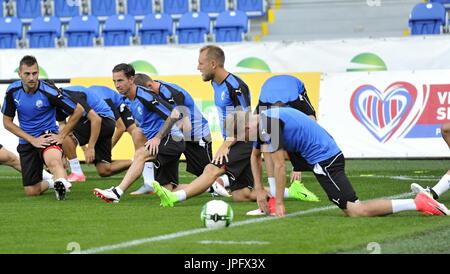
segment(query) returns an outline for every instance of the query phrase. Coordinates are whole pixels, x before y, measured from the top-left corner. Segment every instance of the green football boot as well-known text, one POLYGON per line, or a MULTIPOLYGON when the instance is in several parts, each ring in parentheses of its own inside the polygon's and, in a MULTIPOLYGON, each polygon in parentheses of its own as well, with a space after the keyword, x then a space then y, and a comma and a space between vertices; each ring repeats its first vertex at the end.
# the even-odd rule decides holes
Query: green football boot
POLYGON ((154 181, 153 184, 153 188, 156 194, 159 196, 160 200, 161 201, 160 206, 165 207, 173 207, 176 202, 178 202, 178 198, 177 195, 164 187, 161 187, 159 183, 156 181, 154 181))
POLYGON ((304 186, 304 184, 297 180, 295 180, 288 189, 288 192, 291 198, 295 198, 296 199, 305 201, 316 202, 320 201, 318 197, 304 186))

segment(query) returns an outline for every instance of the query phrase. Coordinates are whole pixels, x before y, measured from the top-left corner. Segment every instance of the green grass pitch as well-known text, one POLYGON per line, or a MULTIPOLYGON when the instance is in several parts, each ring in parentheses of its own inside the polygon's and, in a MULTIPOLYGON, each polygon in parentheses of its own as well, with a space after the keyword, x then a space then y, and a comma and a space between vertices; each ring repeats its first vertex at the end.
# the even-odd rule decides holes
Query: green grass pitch
MULTIPOLYGON (((107 178, 99 178, 93 166, 82 166, 89 180, 85 182, 74 183, 66 201, 56 201, 53 190, 38 197, 26 197, 23 191, 20 174, 7 166, 0 166, 0 253, 57 253, 84 252, 88 253, 203 254, 260 254, 347 253, 450 253, 450 217, 427 217, 418 212, 407 212, 383 217, 365 218, 349 218, 331 204, 311 173, 303 173, 303 181, 308 188, 319 196, 321 201, 317 203, 287 200, 286 207, 288 215, 284 218, 246 216, 245 212, 257 208, 256 203, 233 203, 230 198, 220 198, 230 203, 234 211, 234 220, 232 226, 217 230, 203 229, 200 220, 200 212, 204 203, 213 198, 208 194, 203 194, 170 208, 160 208, 157 195, 132 196, 125 194, 119 204, 109 204, 91 194, 94 187, 108 188, 119 184, 123 174, 107 178)), ((432 187, 450 167, 450 160, 347 160, 347 174, 352 182, 359 198, 363 201, 383 197, 400 196, 411 198, 409 185, 413 182, 432 187)), ((180 166, 180 183, 189 183, 195 177, 185 171, 185 166, 183 162, 180 166)), ((440 201, 450 207, 450 192, 441 197, 440 201)), ((127 193, 136 189, 143 183, 141 178, 127 193)))

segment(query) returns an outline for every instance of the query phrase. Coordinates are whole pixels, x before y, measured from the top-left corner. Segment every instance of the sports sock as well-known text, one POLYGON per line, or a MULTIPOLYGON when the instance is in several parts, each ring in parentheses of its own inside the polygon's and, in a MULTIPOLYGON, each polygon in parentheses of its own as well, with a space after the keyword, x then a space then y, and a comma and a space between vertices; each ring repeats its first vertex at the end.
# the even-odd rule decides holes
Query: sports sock
POLYGON ((275 178, 273 177, 268 177, 268 181, 270 190, 270 194, 273 196, 275 196, 276 191, 276 187, 275 178))
POLYGON ((186 200, 186 196, 187 196, 185 191, 183 190, 178 190, 180 191, 176 191, 175 193, 177 196, 178 197, 178 201, 182 201, 186 200))
POLYGON ((76 174, 79 175, 83 175, 83 171, 82 171, 80 163, 78 159, 79 158, 73 158, 75 159, 68 160, 69 164, 70 164, 71 172, 76 174))
POLYGON ((416 205, 413 199, 400 199, 396 200, 392 200, 392 209, 393 213, 395 213, 403 211, 413 211, 417 210, 416 205))
POLYGON ((142 174, 142 175, 144 179, 144 184, 153 188, 153 186, 151 183, 155 180, 154 175, 154 163, 152 162, 145 162, 144 167, 142 174))
POLYGON ((225 174, 219 177, 221 180, 224 186, 225 187, 229 187, 230 185, 230 184, 229 180, 228 175, 225 174))
POLYGON ((48 182, 48 188, 50 189, 54 189, 54 180, 50 178, 51 179, 43 179, 48 182))
POLYGON ((122 196, 124 192, 118 185, 117 187, 115 187, 116 190, 119 195, 122 196))
POLYGON ((439 196, 449 190, 450 186, 450 176, 449 174, 445 174, 436 185, 432 187, 432 190, 439 196))
POLYGON ((289 189, 287 188, 285 188, 284 193, 284 198, 290 198, 289 189))
POLYGON ((43 168, 42 176, 43 180, 47 181, 48 179, 52 179, 53 177, 53 175, 44 169, 43 168))

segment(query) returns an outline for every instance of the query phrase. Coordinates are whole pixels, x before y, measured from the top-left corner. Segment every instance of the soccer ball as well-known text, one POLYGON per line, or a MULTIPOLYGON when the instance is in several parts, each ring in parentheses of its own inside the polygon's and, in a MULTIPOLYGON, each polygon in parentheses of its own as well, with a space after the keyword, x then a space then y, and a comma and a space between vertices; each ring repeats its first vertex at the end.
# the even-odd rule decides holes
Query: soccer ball
POLYGON ((201 213, 201 220, 203 225, 207 228, 221 228, 226 227, 230 225, 233 219, 233 211, 230 205, 224 201, 220 200, 211 200, 206 203, 203 207, 201 213))

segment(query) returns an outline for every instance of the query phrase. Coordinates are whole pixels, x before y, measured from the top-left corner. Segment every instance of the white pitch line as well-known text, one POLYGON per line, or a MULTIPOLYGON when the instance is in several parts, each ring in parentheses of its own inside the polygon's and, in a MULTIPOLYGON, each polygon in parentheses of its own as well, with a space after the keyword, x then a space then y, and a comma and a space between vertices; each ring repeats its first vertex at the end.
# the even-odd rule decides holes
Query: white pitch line
POLYGON ((270 242, 254 241, 229 241, 211 240, 206 240, 202 241, 199 241, 199 243, 204 244, 216 244, 233 245, 263 245, 270 244, 270 242))
MULTIPOLYGON (((110 251, 113 250, 130 247, 147 243, 173 239, 195 234, 198 234, 215 230, 219 229, 221 228, 201 228, 190 230, 177 232, 169 234, 152 237, 133 240, 111 245, 96 247, 80 251, 81 254, 92 254, 110 251)), ((269 221, 280 220, 280 219, 270 215, 264 217, 237 222, 232 223, 229 227, 236 227, 251 224, 259 223, 269 221)), ((295 212, 286 214, 284 218, 286 218, 329 210, 338 208, 337 206, 333 205, 328 207, 313 208, 308 210, 300 211, 295 212)), ((409 193, 404 193, 397 195, 387 197, 375 198, 378 199, 397 199, 406 197, 414 195, 411 192, 409 193)))

